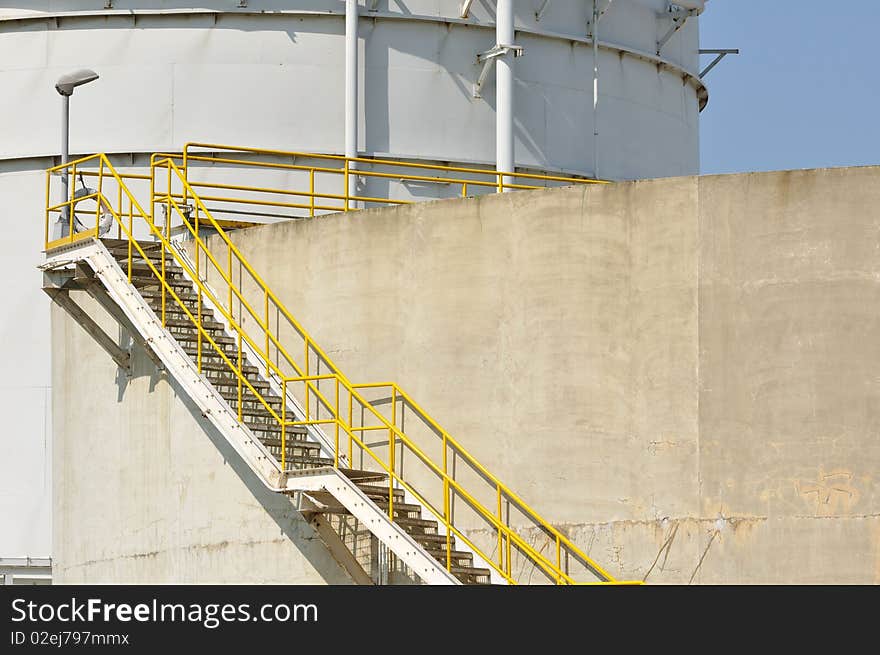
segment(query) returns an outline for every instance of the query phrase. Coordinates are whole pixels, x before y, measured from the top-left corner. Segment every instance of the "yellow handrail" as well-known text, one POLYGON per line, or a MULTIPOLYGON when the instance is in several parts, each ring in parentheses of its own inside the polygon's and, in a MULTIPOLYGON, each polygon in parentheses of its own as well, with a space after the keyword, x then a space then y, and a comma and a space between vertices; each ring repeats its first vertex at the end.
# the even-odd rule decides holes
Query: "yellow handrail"
MULTIPOLYGON (((446 567, 453 569, 451 535, 463 541, 504 579, 516 584, 519 575, 512 567, 513 549, 556 584, 579 584, 568 569, 572 559, 601 581, 615 582, 611 575, 586 555, 482 465, 452 437, 396 383, 352 384, 280 301, 230 239, 187 178, 188 170, 175 164, 176 155, 153 159, 150 177, 150 207, 165 206, 167 222, 162 227, 141 207, 105 155, 94 155, 66 164, 70 171, 96 161, 99 190, 89 196, 56 204, 49 203, 50 176, 65 167, 57 166, 47 170, 46 249, 98 234, 102 204, 109 207, 118 230, 128 241, 128 274, 131 279, 133 253, 137 251, 160 281, 162 292, 162 322, 166 322, 165 297, 167 293, 198 331, 197 364, 201 371, 203 339, 235 377, 238 388, 238 409, 240 421, 245 387, 281 428, 281 468, 286 470, 286 436, 289 427, 309 425, 332 426, 334 433, 334 466, 354 465, 354 445, 389 476, 388 514, 394 519, 394 486, 407 490, 433 514, 446 530, 446 567), (97 200, 95 228, 84 233, 72 233, 59 240, 49 242, 50 215, 68 206, 72 216, 76 203, 89 198, 97 200), (282 387, 281 408, 277 412, 268 398, 252 385, 245 373, 242 346, 245 342, 264 363, 266 373, 277 380, 282 387), (457 527, 451 507, 455 498, 461 499, 497 538, 495 558, 457 527), (416 480, 405 478, 394 454, 399 447, 417 457, 442 484, 442 506, 436 506, 416 480), (238 341, 238 357, 235 363, 204 327, 202 316, 203 297, 221 313, 238 341), (480 501, 473 489, 467 489, 448 470, 447 453, 466 461, 488 485, 498 503, 493 510, 480 501), (434 460, 409 435, 402 424, 404 407, 409 407, 442 442, 442 464, 434 460), (551 539, 554 558, 527 542, 502 516, 502 501, 517 509, 534 526, 551 539), (195 284, 199 302, 194 316, 166 278, 166 254, 184 269, 195 284), (171 244, 170 234, 172 211, 193 238, 196 260, 192 266, 171 244), (273 330, 270 321, 270 305, 303 342, 303 362, 290 354, 277 327, 273 330), (150 234, 161 246, 161 265, 155 265, 146 255, 134 234, 132 221, 135 216, 146 223, 150 234), (392 396, 390 420, 362 395, 361 390, 387 388, 392 396), (200 225, 214 229, 228 252, 223 267, 200 233, 200 225), (289 418, 287 404, 289 387, 302 384, 305 417, 289 418), (387 431, 388 458, 382 457, 364 436, 387 431), (101 187, 106 178, 119 184, 117 206, 113 209, 101 187), (263 303, 259 312, 243 291, 245 271, 263 303), (225 303, 207 283, 214 274, 226 288, 225 303), (354 425, 354 408, 377 423, 354 425), (332 402, 321 389, 321 382, 333 384, 335 392, 332 402), (339 433, 347 437, 348 455, 344 455, 339 433), (244 311, 255 327, 243 327, 244 311), (233 262, 241 271, 237 284, 233 274, 233 262), (123 196, 128 200, 128 222, 126 226, 123 196), (318 372, 309 371, 312 360, 317 364, 318 372), (312 401, 315 405, 315 417, 310 416, 312 401), (320 418, 321 409, 329 414, 329 418, 320 418), (156 186, 165 182, 164 193, 156 186), (207 269, 200 268, 203 256, 207 269), (238 318, 233 305, 238 302, 238 318)), ((188 148, 198 144, 188 144, 183 156, 186 163, 188 148)), ((337 161, 346 158, 323 156, 337 161)), ((353 200, 346 190, 345 201, 353 200)))
MULTIPOLYGON (((187 181, 192 189, 220 189, 245 195, 230 193, 209 196, 201 193, 202 200, 224 204, 228 208, 214 207, 214 212, 245 215, 256 214, 270 217, 291 218, 289 214, 271 214, 244 211, 238 207, 249 205, 308 211, 308 216, 314 216, 316 211, 347 211, 357 209, 357 203, 381 206, 407 204, 413 200, 398 197, 353 193, 349 183, 351 176, 367 179, 460 186, 460 193, 454 194, 463 198, 473 189, 491 192, 538 189, 551 184, 603 184, 607 181, 543 173, 507 172, 483 168, 456 166, 366 157, 352 157, 295 151, 286 151, 219 144, 190 142, 185 145, 181 155, 172 158, 179 159, 187 181), (195 163, 308 173, 308 188, 288 189, 242 185, 197 179, 195 163), (341 188, 333 191, 316 191, 316 179, 318 175, 334 177, 341 188), (315 198, 341 202, 338 206, 326 202, 317 207, 313 205, 315 198), (292 196, 309 200, 309 204, 286 200, 292 196), (282 195, 283 200, 267 200, 266 196, 273 198, 282 195), (308 160, 304 163, 294 163, 297 159, 308 160), (277 159, 291 159, 291 164, 277 159)), ((186 203, 188 191, 184 191, 182 197, 186 203)), ((244 223, 250 219, 238 219, 244 223)))

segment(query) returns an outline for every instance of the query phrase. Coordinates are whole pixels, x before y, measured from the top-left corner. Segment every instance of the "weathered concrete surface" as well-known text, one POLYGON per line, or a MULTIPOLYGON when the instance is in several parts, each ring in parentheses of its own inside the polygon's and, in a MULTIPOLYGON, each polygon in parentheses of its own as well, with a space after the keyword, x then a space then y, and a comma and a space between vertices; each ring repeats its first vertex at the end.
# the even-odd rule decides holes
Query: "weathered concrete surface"
MULTIPOLYGON (((101 348, 59 307, 53 306, 53 383, 64 392, 53 395, 55 441, 54 458, 54 583, 317 583, 350 584, 350 577, 331 557, 318 535, 296 510, 288 498, 267 490, 215 429, 167 378, 158 372, 141 348, 133 351, 133 377, 127 378, 101 348)), ((115 337, 120 328, 82 291, 75 298, 115 337)))
POLYGON ((234 240, 292 311, 354 381, 396 380, 493 471, 551 520, 566 527, 583 547, 620 577, 675 582, 880 582, 880 376, 880 169, 862 168, 660 180, 433 203, 297 222, 235 233, 234 240))
MULTIPOLYGON (((589 188, 511 194, 330 216, 234 233, 235 242, 297 317, 354 382, 395 380, 493 471, 618 577, 677 583, 880 582, 880 310, 880 169, 867 168, 648 181, 589 188)), ((282 568, 287 580, 339 580, 294 515, 284 539, 277 518, 292 516, 286 507, 265 512, 253 488, 228 464, 212 439, 164 380, 151 381, 141 358, 140 373, 120 396, 108 357, 55 312, 55 361, 56 405, 56 553, 62 580, 270 580, 282 568), (264 568, 273 555, 289 564, 264 568)))

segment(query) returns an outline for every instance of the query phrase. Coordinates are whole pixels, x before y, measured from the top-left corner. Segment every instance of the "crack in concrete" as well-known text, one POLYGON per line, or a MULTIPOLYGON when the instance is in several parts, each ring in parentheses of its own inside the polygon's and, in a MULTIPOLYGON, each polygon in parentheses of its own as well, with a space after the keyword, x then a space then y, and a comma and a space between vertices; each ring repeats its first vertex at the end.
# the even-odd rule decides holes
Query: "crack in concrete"
POLYGON ((694 579, 701 567, 708 552, 716 537, 720 534, 720 530, 715 529, 712 534, 707 545, 700 558, 688 582, 688 585, 692 584, 694 579))
POLYGON ((671 529, 669 535, 660 547, 654 560, 642 580, 644 583, 655 567, 661 555, 665 552, 663 562, 660 566, 660 570, 663 571, 666 562, 668 558, 670 549, 679 528, 679 523, 675 523, 671 529))

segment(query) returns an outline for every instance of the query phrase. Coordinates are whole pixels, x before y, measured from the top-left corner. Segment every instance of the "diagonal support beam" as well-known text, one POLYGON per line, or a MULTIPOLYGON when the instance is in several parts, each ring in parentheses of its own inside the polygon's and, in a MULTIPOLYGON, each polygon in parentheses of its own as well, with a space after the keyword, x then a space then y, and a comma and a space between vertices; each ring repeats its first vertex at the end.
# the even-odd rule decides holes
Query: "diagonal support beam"
POLYGON ((699 76, 701 80, 728 55, 732 54, 735 55, 741 54, 739 49, 700 49, 698 54, 715 54, 716 56, 714 60, 700 72, 699 76))
POLYGON ((341 565, 358 585, 373 585, 374 583, 372 579, 363 568, 360 563, 345 543, 338 532, 324 514, 320 505, 314 502, 304 494, 300 494, 299 505, 299 510, 315 530, 330 552, 332 557, 341 565))
POLYGON ((84 287, 91 297, 120 325, 128 332, 132 340, 142 346, 147 355, 160 372, 166 368, 149 343, 140 338, 138 330, 112 299, 100 283, 83 263, 79 262, 76 266, 77 279, 82 279, 88 277, 89 281, 84 287))
POLYGON ((130 373, 130 353, 119 346, 114 339, 107 335, 101 327, 71 298, 67 289, 49 288, 44 288, 45 292, 52 298, 53 302, 65 310, 111 357, 119 367, 130 373))
POLYGON ((477 57, 477 62, 483 64, 481 71, 476 82, 473 87, 473 97, 477 98, 481 98, 481 90, 496 59, 512 52, 515 58, 523 55, 523 46, 499 44, 489 50, 478 54, 477 57))

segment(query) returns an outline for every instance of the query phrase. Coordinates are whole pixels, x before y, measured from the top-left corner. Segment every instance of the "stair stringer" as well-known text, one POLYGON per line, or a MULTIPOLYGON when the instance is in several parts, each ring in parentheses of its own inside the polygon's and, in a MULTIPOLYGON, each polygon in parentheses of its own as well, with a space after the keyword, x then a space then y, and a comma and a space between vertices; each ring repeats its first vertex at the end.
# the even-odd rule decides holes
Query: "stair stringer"
POLYGON ((332 467, 317 468, 289 472, 287 482, 289 492, 327 491, 347 509, 353 516, 427 584, 432 585, 458 585, 463 584, 442 566, 429 554, 402 528, 390 520, 384 510, 380 508, 352 481, 332 467))
MULTIPOLYGON (((99 239, 89 238, 68 247, 55 249, 38 268, 44 271, 69 269, 79 262, 87 263, 110 297, 137 330, 140 336, 162 362, 168 375, 175 380, 211 423, 267 488, 280 494, 300 489, 305 479, 310 490, 323 488, 332 494, 381 542, 428 584, 462 584, 457 579, 396 524, 343 473, 332 467, 311 470, 282 472, 279 463, 247 427, 239 423, 237 415, 210 382, 198 372, 196 365, 170 332, 162 327, 161 321, 136 288, 128 282, 127 276, 111 253, 99 239)), ((185 278, 192 281, 184 269, 185 278)))
POLYGON ((209 381, 199 373, 195 364, 173 336, 163 328, 160 320, 135 287, 128 282, 127 276, 103 243, 93 238, 77 243, 73 247, 48 256, 40 269, 49 270, 68 267, 78 262, 86 262, 112 299, 136 329, 143 340, 163 363, 169 376, 174 378, 200 410, 255 473, 265 486, 274 491, 282 491, 283 476, 280 467, 274 457, 247 427, 239 423, 237 415, 209 381))

